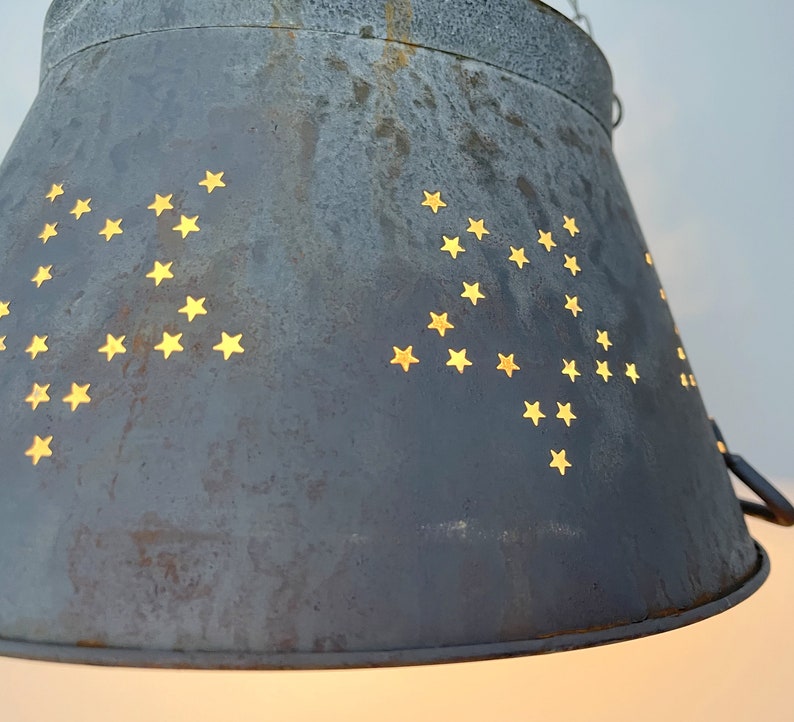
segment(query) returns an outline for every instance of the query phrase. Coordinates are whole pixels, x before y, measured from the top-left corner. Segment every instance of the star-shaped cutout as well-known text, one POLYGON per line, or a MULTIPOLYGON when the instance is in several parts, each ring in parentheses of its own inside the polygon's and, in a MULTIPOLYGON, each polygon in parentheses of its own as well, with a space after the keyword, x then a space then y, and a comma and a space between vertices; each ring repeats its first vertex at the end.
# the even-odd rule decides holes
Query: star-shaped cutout
POLYGON ((683 348, 679 346, 677 349, 678 358, 682 360, 686 360, 686 356, 685 352, 683 348))
POLYGON ((34 335, 30 344, 25 350, 25 352, 30 354, 33 361, 39 353, 45 353, 49 350, 46 343, 48 336, 41 337, 34 335))
POLYGON ((406 373, 409 371, 411 364, 419 363, 419 360, 413 356, 413 347, 412 345, 403 350, 393 345, 394 357, 389 363, 395 365, 400 365, 406 373))
POLYGON ((666 293, 663 288, 660 288, 659 292, 661 300, 666 301, 667 299, 666 293))
POLYGON ((564 254, 566 260, 564 264, 563 264, 566 269, 570 270, 574 278, 578 272, 581 272, 581 269, 578 264, 576 256, 571 256, 564 254))
POLYGON ((52 224, 46 223, 42 232, 38 236, 42 241, 45 245, 50 238, 58 235, 57 228, 58 224, 57 222, 52 224))
POLYGON ((581 375, 579 371, 576 368, 576 360, 571 360, 570 362, 563 358, 564 367, 561 374, 568 375, 571 381, 574 382, 576 377, 581 375))
POLYGON ((505 372, 508 377, 511 378, 514 371, 521 369, 514 361, 514 353, 507 356, 497 353, 501 363, 496 368, 505 372))
POLYGON ((439 209, 448 206, 441 198, 441 192, 439 191, 432 193, 425 190, 423 192, 425 199, 421 205, 423 206, 430 207, 434 214, 437 214, 439 209))
POLYGON ((183 240, 189 233, 201 231, 197 224, 199 217, 198 215, 191 218, 181 215, 181 219, 179 224, 171 229, 181 233, 183 240))
POLYGON ((7 337, 8 336, 4 336, 0 337, 0 351, 4 351, 6 350, 5 341, 7 337))
POLYGON ((232 354, 237 353, 241 354, 244 353, 244 349, 240 344, 243 334, 241 333, 234 336, 231 336, 225 332, 222 332, 222 338, 221 342, 213 347, 213 350, 222 352, 224 356, 224 360, 228 361, 232 354))
POLYGON ((74 215, 78 221, 83 215, 92 211, 90 204, 93 198, 89 198, 84 200, 78 199, 75 204, 73 208, 70 212, 70 214, 74 215))
POLYGON ((571 297, 566 294, 566 303, 564 308, 571 311, 573 316, 577 317, 582 310, 578 303, 578 296, 571 297))
POLYGON ((576 225, 575 218, 570 218, 564 215, 563 217, 565 221, 563 226, 569 233, 572 237, 579 233, 579 229, 576 225))
POLYGON ((446 363, 447 366, 455 367, 461 375, 463 374, 465 367, 473 365, 466 357, 467 349, 464 348, 459 351, 455 351, 452 349, 447 349, 450 355, 450 359, 446 363))
POLYGON ((689 381, 687 375, 683 372, 680 376, 681 385, 686 389, 689 385, 689 381))
POLYGON ((113 236, 123 234, 123 231, 121 227, 122 220, 121 218, 113 222, 111 219, 106 219, 106 223, 103 229, 97 234, 105 237, 106 242, 110 241, 113 236))
POLYGON ((526 257, 524 248, 515 248, 512 246, 510 246, 511 254, 508 260, 512 262, 515 262, 519 269, 522 269, 524 264, 529 264, 530 262, 526 257))
POLYGON ((555 468, 559 471, 561 476, 565 475, 567 468, 569 468, 573 465, 566 459, 566 450, 562 449, 561 451, 557 452, 553 450, 549 450, 552 456, 552 462, 549 464, 550 468, 555 468))
POLYGON ((86 384, 81 386, 76 383, 72 383, 71 388, 71 392, 63 398, 63 402, 69 404, 73 413, 81 404, 90 403, 91 399, 87 392, 91 384, 86 384))
POLYGON ((145 278, 150 278, 155 281, 155 285, 157 288, 164 279, 173 279, 174 276, 170 269, 173 264, 173 261, 164 264, 155 260, 153 270, 146 274, 145 278))
POLYGON ((51 384, 47 384, 42 386, 36 383, 34 383, 30 394, 25 398, 25 402, 30 403, 33 410, 36 410, 39 404, 49 402, 50 398, 48 392, 51 384))
POLYGON ((454 329, 454 327, 448 320, 448 313, 436 314, 430 311, 431 323, 426 327, 429 329, 437 330, 441 337, 445 337, 446 330, 450 329, 454 329))
POLYGON ((123 335, 117 338, 108 333, 106 336, 106 344, 98 349, 98 353, 106 353, 108 363, 113 359, 115 355, 127 353, 124 344, 126 336, 123 335))
POLYGON ((31 282, 35 283, 38 289, 45 282, 52 279, 51 271, 53 266, 50 265, 45 267, 40 266, 37 272, 31 280, 31 282))
POLYGON ((217 188, 223 188, 227 186, 222 179, 224 172, 222 171, 218 173, 213 173, 207 169, 205 179, 199 182, 199 186, 204 186, 207 190, 208 194, 210 194, 217 188))
POLYGON ((187 315, 189 324, 199 315, 207 315, 207 310, 203 307, 207 297, 203 297, 197 300, 190 296, 186 296, 186 305, 179 309, 178 312, 187 315))
POLYGON ((691 374, 689 375, 690 385, 693 387, 697 387, 696 379, 695 378, 693 374, 691 374))
POLYGON ((60 196, 64 194, 63 183, 59 184, 53 184, 50 190, 46 195, 45 198, 49 200, 53 203, 60 196))
POLYGON ((571 402, 564 404, 557 402, 558 407, 558 411, 556 418, 560 419, 564 421, 567 427, 570 427, 572 420, 576 420, 577 418, 573 413, 571 407, 571 402))
POLYGON ((0 302, 0 318, 10 315, 9 307, 11 302, 10 301, 6 302, 0 302))
POLYGON ((613 345, 609 339, 607 331, 597 330, 597 334, 596 343, 602 345, 606 352, 609 348, 609 347, 613 345))
POLYGON ((539 229, 538 231, 539 235, 538 243, 542 245, 546 248, 547 252, 550 252, 552 247, 556 247, 557 244, 553 241, 551 232, 545 232, 539 229))
POLYGON ((539 425, 539 420, 547 416, 540 411, 540 402, 538 401, 531 403, 527 401, 524 401, 526 409, 522 417, 531 419, 536 427, 539 425))
POLYGON ((653 266, 653 260, 651 255, 648 251, 645 254, 645 260, 647 265, 652 266, 653 266))
POLYGON ((631 379, 635 385, 640 377, 636 369, 636 363, 626 363, 626 368, 625 375, 631 379))
POLYGON ((175 207, 172 204, 173 193, 166 196, 158 194, 155 194, 155 198, 152 204, 146 207, 147 209, 155 211, 156 217, 160 217, 161 213, 167 210, 171 210, 175 207))
POLYGON ((24 452, 26 456, 31 457, 33 465, 36 466, 42 457, 52 457, 52 452, 49 448, 54 436, 49 436, 43 439, 36 434, 32 446, 24 452))
POLYGON ((475 307, 479 299, 483 299, 487 298, 480 292, 479 286, 479 282, 473 284, 469 284, 463 281, 464 291, 461 295, 461 297, 469 299, 475 307))
POLYGON ((597 366, 596 374, 601 376, 606 384, 607 380, 613 375, 609 370, 607 361, 600 361, 596 360, 597 366))
POLYGON ((446 236, 442 236, 444 244, 440 249, 441 251, 450 253, 453 259, 456 259, 458 253, 465 252, 465 248, 459 245, 459 237, 449 238, 446 236))
POLYGON ((163 334, 163 341, 154 347, 154 350, 162 351, 165 359, 168 359, 173 352, 181 352, 184 350, 180 342, 180 340, 183 334, 181 333, 174 335, 172 335, 164 331, 163 334))
POLYGON ((471 218, 468 218, 469 224, 470 224, 466 231, 476 235, 478 241, 482 241, 482 237, 485 235, 489 235, 490 231, 487 230, 484 225, 484 218, 476 221, 471 218))

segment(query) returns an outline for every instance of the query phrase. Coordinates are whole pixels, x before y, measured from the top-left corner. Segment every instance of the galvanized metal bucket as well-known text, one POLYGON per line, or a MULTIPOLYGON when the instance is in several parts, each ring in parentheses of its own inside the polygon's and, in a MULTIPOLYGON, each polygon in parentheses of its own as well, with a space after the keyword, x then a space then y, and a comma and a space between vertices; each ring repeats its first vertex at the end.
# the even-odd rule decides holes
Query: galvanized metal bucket
MULTIPOLYGON (((484 3, 464 0, 163 2, 58 0, 46 20, 41 91, 0 171, 0 393, 5 423, 0 436, 0 653, 63 661, 158 666, 265 668, 402 664, 508 656, 588 646, 670 629, 719 612, 754 592, 768 573, 767 557, 749 536, 709 419, 611 151, 612 80, 606 61, 588 36, 542 3, 512 0, 484 3)), ((759 512, 788 522, 786 500, 759 512)))

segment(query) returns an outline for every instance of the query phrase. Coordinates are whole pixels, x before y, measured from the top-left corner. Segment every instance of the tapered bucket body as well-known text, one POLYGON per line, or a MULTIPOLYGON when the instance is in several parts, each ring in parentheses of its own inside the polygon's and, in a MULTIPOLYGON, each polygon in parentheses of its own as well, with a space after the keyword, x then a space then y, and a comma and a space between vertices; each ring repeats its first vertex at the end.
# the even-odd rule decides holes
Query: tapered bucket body
POLYGON ((268 668, 414 663, 544 652, 625 639, 685 624, 726 608, 752 592, 766 575, 765 557, 748 536, 693 375, 611 150, 611 72, 595 44, 577 27, 540 3, 512 0, 484 3, 463 0, 175 2, 62 0, 53 4, 46 25, 41 91, 0 170, 0 402, 0 653, 109 664, 268 668))

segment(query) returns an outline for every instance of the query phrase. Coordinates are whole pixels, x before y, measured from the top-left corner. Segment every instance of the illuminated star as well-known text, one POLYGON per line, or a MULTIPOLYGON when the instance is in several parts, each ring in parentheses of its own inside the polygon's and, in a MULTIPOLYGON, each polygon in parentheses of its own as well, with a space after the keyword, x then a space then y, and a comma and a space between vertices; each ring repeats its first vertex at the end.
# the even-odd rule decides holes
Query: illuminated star
POLYGON ((180 223, 171 230, 181 232, 183 240, 189 233, 201 231, 197 225, 198 215, 191 218, 186 217, 185 215, 181 215, 180 223))
POLYGON ((168 210, 172 210, 173 206, 171 202, 174 194, 170 194, 166 196, 155 194, 155 199, 151 205, 147 206, 147 209, 155 211, 157 217, 159 218, 163 211, 168 210))
POLYGON ((686 355, 684 350, 683 347, 677 347, 677 352, 679 359, 684 360, 686 359, 686 355))
POLYGON ((459 373, 463 374, 465 367, 473 365, 466 357, 467 349, 464 348, 459 351, 455 351, 452 349, 448 349, 451 358, 445 363, 448 366, 456 367, 459 373))
POLYGON ((597 336, 596 343, 602 345, 606 352, 612 344, 608 336, 608 332, 606 331, 597 330, 597 336))
POLYGON ((684 372, 680 375, 680 379, 681 385, 686 389, 689 385, 689 381, 687 376, 684 372))
POLYGON ((602 376, 605 383, 609 381, 608 380, 613 374, 609 370, 607 361, 596 361, 597 367, 596 374, 602 376))
POLYGON ((394 357, 389 363, 395 365, 400 365, 406 373, 409 371, 411 364, 419 363, 419 360, 413 356, 413 346, 409 346, 403 350, 393 345, 394 357))
POLYGON ((0 302, 0 318, 10 315, 9 306, 11 302, 10 301, 6 302, 0 302))
POLYGON ((214 189, 227 187, 226 185, 222 180, 224 173, 223 171, 218 173, 213 173, 207 170, 205 179, 199 182, 199 186, 206 187, 208 194, 212 193, 214 189))
POLYGON ((224 360, 228 361, 232 354, 237 353, 241 354, 244 353, 244 349, 240 344, 243 334, 241 333, 234 336, 231 336, 225 332, 222 332, 222 341, 212 348, 214 350, 222 352, 224 356, 224 360))
POLYGON ((90 384, 86 384, 81 386, 76 383, 72 383, 71 388, 71 393, 63 398, 64 403, 70 404, 72 413, 82 404, 90 403, 91 399, 87 394, 90 384))
POLYGON ((162 351, 165 359, 168 359, 173 352, 181 352, 184 350, 180 342, 180 340, 183 334, 172 335, 164 331, 161 343, 155 346, 154 350, 162 351))
POLYGON ((25 352, 30 354, 32 360, 36 358, 39 353, 45 353, 49 350, 46 344, 48 336, 41 337, 34 335, 30 344, 25 352))
POLYGON ((447 321, 448 313, 436 314, 430 311, 431 323, 426 327, 429 329, 437 330, 440 336, 443 337, 448 329, 454 329, 454 326, 447 321))
POLYGON ((121 218, 115 221, 108 219, 106 219, 105 227, 97 234, 105 237, 106 242, 109 242, 113 236, 123 234, 123 230, 121 228, 122 219, 121 218))
POLYGON ((123 344, 126 337, 123 335, 117 338, 107 333, 106 338, 106 344, 98 349, 98 353, 105 353, 107 357, 107 361, 110 362, 116 354, 126 354, 126 349, 123 344))
POLYGON ((552 232, 545 232, 541 230, 538 230, 539 236, 538 243, 542 245, 546 248, 547 252, 550 252, 552 247, 556 247, 557 244, 552 240, 552 232))
POLYGON ((563 264, 566 269, 570 270, 574 278, 578 272, 581 272, 581 269, 578 265, 576 256, 569 256, 566 254, 564 254, 566 260, 564 264, 563 264))
POLYGON ((668 300, 667 299, 666 293, 663 288, 660 288, 659 290, 660 298, 664 301, 668 300))
POLYGON ((49 402, 50 398, 47 392, 50 387, 50 383, 40 387, 37 383, 34 383, 30 394, 25 398, 25 402, 30 403, 33 410, 36 410, 39 404, 49 402))
POLYGON ((531 419, 536 427, 539 425, 539 420, 547 416, 540 411, 540 402, 538 401, 531 403, 527 401, 524 401, 526 409, 522 417, 531 419))
POLYGON ((471 218, 468 218, 469 223, 469 227, 466 231, 476 235, 478 242, 482 240, 483 235, 488 235, 491 233, 484 226, 484 218, 476 221, 471 218))
POLYGON ((626 370, 625 375, 631 379, 635 385, 640 377, 637 372, 635 363, 626 363, 626 370))
POLYGON ((50 191, 45 197, 47 199, 54 203, 55 199, 64 194, 63 183, 59 184, 53 184, 50 191))
POLYGON ((33 465, 36 466, 42 457, 52 457, 52 452, 49 447, 49 446, 53 439, 53 436, 49 436, 43 439, 36 434, 32 446, 24 452, 26 456, 31 457, 33 465))
POLYGON ((566 454, 566 450, 562 449, 559 453, 553 450, 549 450, 552 456, 552 460, 548 467, 555 468, 559 471, 561 476, 565 475, 567 468, 569 468, 573 465, 567 461, 566 454))
POLYGON ((92 210, 90 206, 91 200, 93 199, 89 198, 85 200, 78 199, 74 207, 70 212, 70 214, 74 215, 77 220, 79 220, 83 214, 90 213, 92 210))
POLYGON ((38 289, 45 282, 52 279, 51 271, 53 266, 49 265, 50 266, 44 267, 40 266, 35 276, 31 278, 31 282, 35 283, 38 289))
POLYGON ((203 307, 207 297, 203 297, 197 300, 190 296, 186 296, 186 305, 178 310, 178 312, 187 315, 189 323, 193 321, 197 315, 206 315, 208 311, 203 307))
POLYGON ((170 269, 174 261, 164 264, 155 260, 153 269, 144 277, 154 279, 156 288, 165 279, 173 279, 174 277, 170 269))
POLYGON ((464 291, 461 295, 461 297, 470 299, 472 303, 476 307, 478 300, 486 298, 480 291, 479 286, 479 282, 473 284, 469 284, 463 281, 464 291))
POLYGON ((570 361, 570 362, 563 358, 564 367, 561 374, 568 375, 571 381, 574 382, 576 377, 581 375, 576 368, 576 361, 574 360, 570 361))
POLYGON ((58 235, 57 230, 58 222, 52 224, 46 223, 43 230, 41 234, 38 235, 38 238, 42 240, 45 245, 50 238, 58 235))
POLYGON ((430 207, 434 214, 437 214, 439 209, 448 206, 441 198, 441 192, 439 191, 431 194, 429 191, 423 191, 425 198, 421 205, 424 206, 430 207))
POLYGON ((508 260, 514 262, 518 265, 519 269, 522 269, 524 264, 531 263, 526 257, 524 247, 517 249, 511 246, 510 245, 511 254, 508 260))
POLYGON ((563 420, 565 422, 566 426, 570 427, 570 421, 578 419, 573 413, 571 409, 571 403, 562 404, 559 402, 557 402, 558 408, 558 412, 556 418, 563 420))
POLYGON ((696 379, 695 378, 693 374, 691 374, 689 375, 690 385, 693 387, 697 387, 696 379))
POLYGON ((496 368, 505 372, 508 377, 511 378, 514 371, 521 369, 514 361, 514 353, 507 356, 498 353, 500 364, 496 368))
POLYGON ((458 253, 465 252, 465 248, 459 245, 459 237, 449 238, 446 236, 442 236, 445 244, 439 249, 443 252, 449 252, 453 259, 456 259, 458 253))
POLYGON ((575 218, 569 218, 564 215, 563 217, 565 221, 563 227, 570 233, 571 237, 575 236, 580 231, 576 225, 575 218))
POLYGON ((651 255, 648 251, 645 254, 645 260, 648 266, 653 266, 653 260, 651 255))
POLYGON ((578 303, 578 296, 570 297, 566 294, 566 303, 564 307, 572 312, 573 317, 577 317, 578 313, 582 312, 582 310, 578 303))

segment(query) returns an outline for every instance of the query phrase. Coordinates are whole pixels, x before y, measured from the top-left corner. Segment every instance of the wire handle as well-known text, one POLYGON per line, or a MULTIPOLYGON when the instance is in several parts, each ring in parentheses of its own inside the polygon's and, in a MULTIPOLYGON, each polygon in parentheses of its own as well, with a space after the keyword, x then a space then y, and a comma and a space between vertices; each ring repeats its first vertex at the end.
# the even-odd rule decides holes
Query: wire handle
POLYGON ((761 518, 772 523, 784 526, 794 526, 794 506, 767 480, 742 457, 729 451, 720 430, 715 421, 711 419, 712 426, 717 440, 717 446, 723 457, 730 471, 736 476, 762 500, 766 503, 760 504, 743 499, 739 499, 742 510, 745 514, 761 518))

